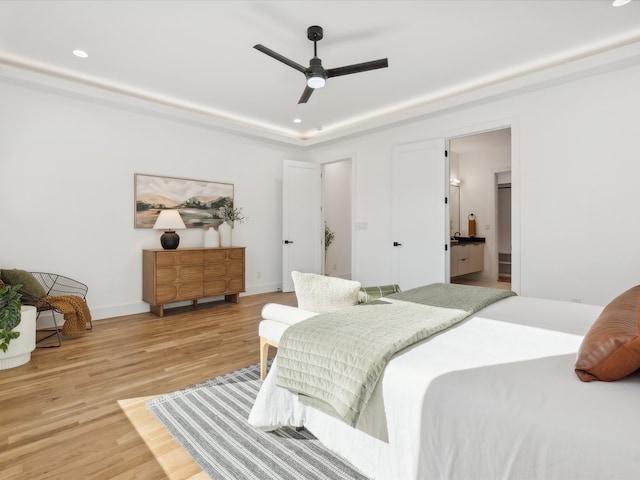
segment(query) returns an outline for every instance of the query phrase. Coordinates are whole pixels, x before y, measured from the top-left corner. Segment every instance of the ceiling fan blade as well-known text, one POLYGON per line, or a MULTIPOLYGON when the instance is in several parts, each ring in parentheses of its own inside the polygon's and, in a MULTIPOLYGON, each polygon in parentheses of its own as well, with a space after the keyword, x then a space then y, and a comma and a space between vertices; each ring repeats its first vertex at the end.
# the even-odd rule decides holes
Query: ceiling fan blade
POLYGON ((341 67, 329 69, 326 70, 328 78, 362 72, 377 69, 384 68, 388 67, 388 58, 381 59, 367 62, 341 67))
POLYGON ((260 44, 256 44, 254 48, 287 65, 303 73, 306 73, 307 68, 289 59, 266 47, 260 44))
POLYGON ((308 86, 307 85, 301 96, 299 100, 298 104, 305 103, 309 100, 310 97, 314 90, 314 89, 308 86))

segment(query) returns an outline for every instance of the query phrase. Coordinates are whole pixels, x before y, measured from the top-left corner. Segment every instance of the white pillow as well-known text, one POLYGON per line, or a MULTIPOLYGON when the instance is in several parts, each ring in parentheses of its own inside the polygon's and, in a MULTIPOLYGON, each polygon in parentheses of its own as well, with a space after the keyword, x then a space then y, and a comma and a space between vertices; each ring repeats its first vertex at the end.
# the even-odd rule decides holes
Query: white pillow
POLYGON ((323 313, 338 310, 358 303, 358 294, 361 286, 360 282, 322 275, 293 271, 291 274, 293 281, 299 309, 300 308, 314 312, 323 313))

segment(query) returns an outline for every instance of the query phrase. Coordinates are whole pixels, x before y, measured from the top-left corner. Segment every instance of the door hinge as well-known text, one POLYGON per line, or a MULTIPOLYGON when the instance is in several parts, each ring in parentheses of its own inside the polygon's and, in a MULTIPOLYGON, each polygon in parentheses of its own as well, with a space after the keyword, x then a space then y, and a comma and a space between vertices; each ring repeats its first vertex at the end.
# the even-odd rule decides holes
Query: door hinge
POLYGON ((446 149, 445 151, 444 154, 445 152, 445 157, 448 157, 448 152, 446 149))
POLYGON ((449 245, 445 244, 445 251, 448 251, 448 246, 449 245))
POLYGON ((444 202, 446 204, 448 204, 448 197, 445 197, 444 202))

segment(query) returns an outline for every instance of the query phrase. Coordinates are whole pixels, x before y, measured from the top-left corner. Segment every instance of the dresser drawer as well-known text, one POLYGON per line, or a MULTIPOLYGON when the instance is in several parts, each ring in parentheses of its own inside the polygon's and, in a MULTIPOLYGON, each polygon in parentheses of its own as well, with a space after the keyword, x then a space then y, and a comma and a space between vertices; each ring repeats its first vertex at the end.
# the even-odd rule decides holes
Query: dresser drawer
POLYGON ((191 300, 203 297, 203 286, 201 282, 197 283, 190 283, 170 285, 161 285, 157 287, 156 303, 160 304, 191 300))
POLYGON ((231 276, 243 276, 244 272, 244 267, 243 263, 233 262, 235 263, 226 263, 215 265, 205 265, 204 270, 204 280, 207 281, 214 279, 230 277, 231 276))
POLYGON ((228 289, 227 280, 223 279, 215 280, 206 281, 204 285, 204 296, 209 297, 224 295, 229 291, 228 289))
POLYGON ((179 283, 190 283, 197 282, 202 283, 203 279, 203 265, 198 265, 173 266, 159 267, 157 268, 156 281, 157 285, 161 285, 179 283))
POLYGON ((202 251, 188 250, 183 251, 177 250, 169 251, 157 252, 156 257, 156 264, 158 267, 176 265, 186 265, 195 264, 202 265, 204 257, 202 251))

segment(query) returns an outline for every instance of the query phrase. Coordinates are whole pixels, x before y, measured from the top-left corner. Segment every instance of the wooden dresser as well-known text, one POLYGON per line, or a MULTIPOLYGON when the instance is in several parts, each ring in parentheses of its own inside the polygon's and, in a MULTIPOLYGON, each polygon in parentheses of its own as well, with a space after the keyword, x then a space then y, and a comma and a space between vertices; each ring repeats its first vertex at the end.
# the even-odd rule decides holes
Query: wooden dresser
POLYGON ((223 247, 219 248, 187 248, 171 250, 157 249, 143 249, 143 300, 150 304, 152 312, 159 316, 163 316, 165 304, 186 301, 192 301, 195 306, 200 298, 224 296, 227 301, 238 303, 238 294, 245 291, 245 247, 223 247))

